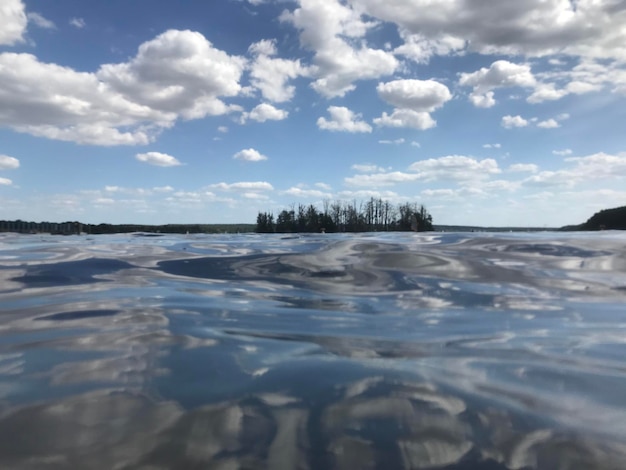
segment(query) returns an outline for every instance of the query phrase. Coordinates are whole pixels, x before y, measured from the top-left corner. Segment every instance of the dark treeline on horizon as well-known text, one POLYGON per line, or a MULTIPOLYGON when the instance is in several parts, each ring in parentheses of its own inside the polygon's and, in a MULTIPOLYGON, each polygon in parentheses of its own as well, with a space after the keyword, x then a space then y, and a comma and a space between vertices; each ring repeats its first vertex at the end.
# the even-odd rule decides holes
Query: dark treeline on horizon
POLYGON ((59 223, 51 222, 37 222, 19 220, 0 220, 0 232, 35 233, 45 233, 65 235, 79 234, 83 233, 96 234, 134 233, 134 232, 186 234, 198 233, 253 232, 254 224, 173 224, 157 225, 135 224, 89 224, 73 221, 59 223))
POLYGON ((406 203, 395 205, 381 199, 372 198, 366 202, 358 204, 354 201, 350 203, 342 201, 324 201, 322 211, 312 204, 307 206, 300 204, 296 208, 293 204, 290 210, 282 210, 276 217, 270 212, 259 212, 257 219, 256 232, 261 233, 332 232, 403 231, 433 231, 432 217, 423 205, 415 203, 406 203))
POLYGON ((580 230, 585 231, 608 230, 626 230, 626 206, 622 206, 614 208, 602 210, 596 213, 583 224, 564 227, 561 230, 580 230))

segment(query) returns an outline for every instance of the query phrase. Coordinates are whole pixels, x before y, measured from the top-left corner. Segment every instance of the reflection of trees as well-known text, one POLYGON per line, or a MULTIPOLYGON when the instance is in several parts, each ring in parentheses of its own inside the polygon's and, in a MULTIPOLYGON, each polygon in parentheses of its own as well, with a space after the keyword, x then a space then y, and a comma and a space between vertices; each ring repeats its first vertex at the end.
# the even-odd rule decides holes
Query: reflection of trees
POLYGON ((325 200, 322 211, 313 205, 306 206, 299 203, 297 208, 293 207, 289 210, 283 210, 277 215, 275 223, 273 214, 268 212, 260 212, 257 217, 257 233, 263 233, 276 232, 280 233, 301 232, 355 232, 378 231, 433 231, 432 217, 423 205, 408 202, 394 206, 387 201, 372 198, 366 202, 357 205, 356 201, 349 203, 341 201, 331 203, 325 200))

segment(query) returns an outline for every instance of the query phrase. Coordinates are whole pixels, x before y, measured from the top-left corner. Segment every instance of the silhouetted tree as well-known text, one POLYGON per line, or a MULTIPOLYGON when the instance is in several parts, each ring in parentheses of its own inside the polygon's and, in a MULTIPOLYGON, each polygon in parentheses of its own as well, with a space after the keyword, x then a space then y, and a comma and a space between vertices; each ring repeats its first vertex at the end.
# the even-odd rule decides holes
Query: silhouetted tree
POLYGON ((257 222, 256 233, 273 233, 275 230, 273 214, 264 212, 263 213, 259 212, 257 218, 257 222))

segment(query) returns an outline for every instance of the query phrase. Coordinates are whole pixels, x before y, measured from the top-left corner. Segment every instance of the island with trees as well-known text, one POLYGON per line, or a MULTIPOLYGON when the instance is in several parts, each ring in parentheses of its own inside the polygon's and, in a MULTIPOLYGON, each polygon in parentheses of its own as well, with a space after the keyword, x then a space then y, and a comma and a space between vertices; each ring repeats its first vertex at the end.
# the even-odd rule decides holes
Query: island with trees
POLYGON ((290 209, 283 209, 276 217, 270 212, 259 212, 257 217, 256 232, 261 233, 346 232, 391 231, 433 231, 432 217, 423 205, 408 202, 396 205, 381 199, 372 198, 365 202, 325 201, 321 209, 312 204, 308 205, 292 205, 290 209))

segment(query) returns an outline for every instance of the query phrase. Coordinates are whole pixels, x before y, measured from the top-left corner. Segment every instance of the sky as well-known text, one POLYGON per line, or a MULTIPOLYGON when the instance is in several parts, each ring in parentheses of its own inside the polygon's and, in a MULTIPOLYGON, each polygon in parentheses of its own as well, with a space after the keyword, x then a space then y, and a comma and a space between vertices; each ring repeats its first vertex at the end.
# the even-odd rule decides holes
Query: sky
POLYGON ((164 224, 169 223, 255 223, 257 213, 337 200, 361 203, 374 196, 395 203, 414 202, 425 205, 436 224, 553 227, 583 222, 600 209, 626 205, 626 2, 619 0, 535 0, 491 2, 480 0, 110 0, 102 3, 77 0, 0 0, 0 187, 0 219, 59 222, 164 224))

